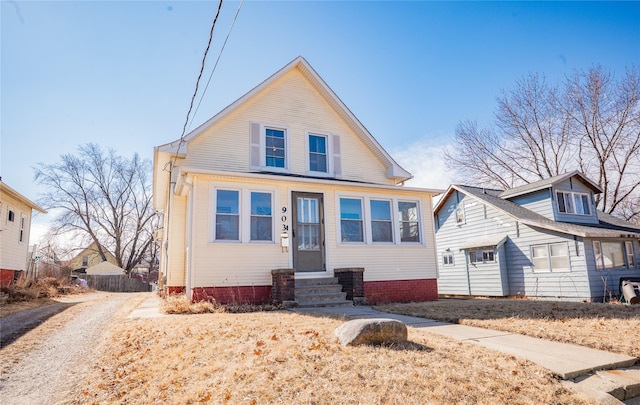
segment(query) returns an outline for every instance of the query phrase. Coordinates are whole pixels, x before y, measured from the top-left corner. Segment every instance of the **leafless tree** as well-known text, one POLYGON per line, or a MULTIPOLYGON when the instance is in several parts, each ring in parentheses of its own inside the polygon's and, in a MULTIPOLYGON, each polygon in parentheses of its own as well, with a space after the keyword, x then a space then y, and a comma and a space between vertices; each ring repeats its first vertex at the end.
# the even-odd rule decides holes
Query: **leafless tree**
POLYGON ((43 206, 60 214, 54 219, 53 233, 58 235, 66 234, 86 246, 95 241, 102 259, 106 260, 105 249, 115 257, 119 266, 128 272, 148 254, 150 246, 153 242, 153 219, 155 215, 152 205, 151 188, 148 179, 151 162, 142 159, 136 154, 130 159, 119 156, 112 150, 105 152, 96 144, 87 144, 79 147, 77 155, 71 154, 62 155, 60 162, 52 164, 39 163, 35 171, 35 179, 40 184, 46 186, 47 190, 39 200, 43 206))
POLYGON ((600 65, 586 72, 576 71, 559 86, 550 86, 543 77, 533 73, 517 82, 513 90, 504 93, 498 98, 494 124, 491 128, 480 128, 474 121, 461 121, 456 130, 456 148, 445 152, 445 160, 450 168, 456 171, 460 180, 490 187, 509 188, 546 178, 572 170, 579 170, 599 184, 603 191, 597 200, 598 208, 605 212, 636 221, 640 221, 640 68, 628 68, 619 80, 600 65))

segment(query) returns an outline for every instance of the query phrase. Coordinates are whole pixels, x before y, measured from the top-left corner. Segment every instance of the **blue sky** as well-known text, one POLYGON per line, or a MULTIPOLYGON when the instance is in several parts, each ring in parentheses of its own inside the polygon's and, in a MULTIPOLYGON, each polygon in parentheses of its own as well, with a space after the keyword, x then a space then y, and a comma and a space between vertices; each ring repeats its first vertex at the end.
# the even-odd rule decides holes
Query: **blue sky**
MULTIPOLYGON (((190 128, 195 128, 296 57, 302 54, 335 92, 386 149, 417 178, 412 185, 445 188, 453 179, 442 167, 441 148, 452 144, 456 126, 461 120, 472 119, 484 125, 491 122, 497 96, 528 73, 542 73, 553 83, 574 71, 599 64, 620 75, 627 66, 640 65, 640 2, 371 2, 245 1, 214 75, 190 128)), ((33 200, 38 199, 39 187, 33 183, 33 168, 39 162, 55 163, 61 154, 75 152, 78 145, 91 141, 130 157, 135 152, 151 160, 153 147, 179 138, 218 1, 1 1, 1 46, 0 173, 7 184, 33 200)), ((206 83, 240 2, 225 1, 218 21, 204 77, 206 83)), ((46 215, 35 219, 34 237, 47 221, 46 215)))

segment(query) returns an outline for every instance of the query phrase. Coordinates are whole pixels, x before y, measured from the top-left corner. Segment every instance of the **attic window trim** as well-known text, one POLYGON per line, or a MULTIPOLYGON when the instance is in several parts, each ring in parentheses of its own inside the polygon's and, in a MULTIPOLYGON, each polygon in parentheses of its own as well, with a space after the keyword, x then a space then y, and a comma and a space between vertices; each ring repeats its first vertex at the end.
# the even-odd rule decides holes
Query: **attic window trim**
POLYGON ((588 216, 592 215, 591 199, 589 193, 580 192, 565 190, 556 190, 555 193, 557 210, 558 208, 558 213, 568 215, 575 215, 588 216), (575 201, 579 201, 583 212, 578 212, 578 208, 575 201))
POLYGON ((284 173, 291 173, 290 157, 291 153, 290 142, 290 128, 285 125, 267 123, 251 121, 250 124, 250 167, 257 170, 284 173), (284 167, 280 167, 267 164, 267 130, 282 131, 284 135, 284 143, 283 147, 284 151, 284 167))

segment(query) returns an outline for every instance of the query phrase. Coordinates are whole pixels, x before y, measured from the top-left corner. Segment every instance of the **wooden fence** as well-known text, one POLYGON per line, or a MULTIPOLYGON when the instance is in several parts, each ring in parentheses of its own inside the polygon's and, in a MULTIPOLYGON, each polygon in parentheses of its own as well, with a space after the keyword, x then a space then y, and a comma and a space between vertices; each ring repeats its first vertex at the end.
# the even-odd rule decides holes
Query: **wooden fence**
POLYGON ((152 291, 151 285, 136 278, 130 278, 126 275, 81 275, 83 277, 91 288, 101 291, 116 292, 145 292, 152 291))

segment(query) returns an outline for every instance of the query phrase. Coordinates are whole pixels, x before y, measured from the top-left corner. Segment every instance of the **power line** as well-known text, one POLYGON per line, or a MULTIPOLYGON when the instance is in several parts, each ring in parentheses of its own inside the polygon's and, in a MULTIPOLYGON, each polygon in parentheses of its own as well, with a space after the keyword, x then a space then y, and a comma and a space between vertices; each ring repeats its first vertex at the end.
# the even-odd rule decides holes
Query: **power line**
POLYGON ((206 58, 212 41, 214 29, 221 10, 223 0, 220 0, 218 6, 217 11, 211 26, 208 42, 202 58, 201 67, 196 83, 194 92, 192 96, 190 104, 186 117, 185 121, 176 152, 174 157, 172 167, 177 159, 178 153, 181 147, 184 142, 184 137, 187 127, 192 109, 193 109, 194 101, 197 95, 200 80, 204 71, 206 58))
POLYGON ((197 113, 211 81, 214 73, 217 67, 218 63, 225 48, 227 42, 233 29, 239 13, 244 1, 245 0, 241 0, 233 20, 226 37, 217 58, 208 80, 197 105, 189 126, 190 128, 197 113))

